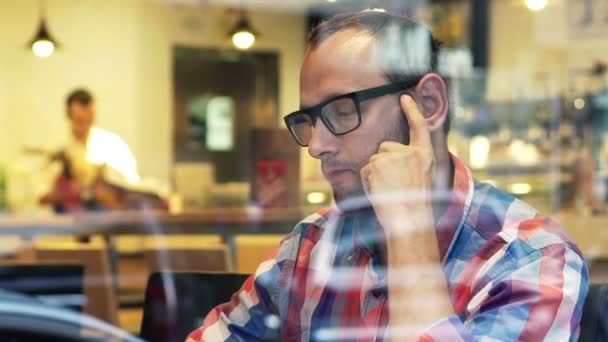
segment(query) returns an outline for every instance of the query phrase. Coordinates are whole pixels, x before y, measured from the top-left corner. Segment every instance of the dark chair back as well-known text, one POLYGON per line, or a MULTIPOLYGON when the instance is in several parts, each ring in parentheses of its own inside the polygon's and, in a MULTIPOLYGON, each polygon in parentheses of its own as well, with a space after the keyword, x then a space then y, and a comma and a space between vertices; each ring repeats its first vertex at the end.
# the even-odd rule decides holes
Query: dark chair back
POLYGON ((203 318, 216 306, 224 302, 228 302, 233 294, 238 291, 249 275, 244 274, 226 273, 199 273, 177 272, 158 272, 150 275, 146 288, 144 308, 141 329, 141 337, 150 342, 171 342, 176 341, 183 342, 189 333, 201 326, 203 318))
POLYGON ((608 341, 608 284, 591 284, 585 301, 581 322, 581 327, 579 339, 579 342, 591 342, 608 341))

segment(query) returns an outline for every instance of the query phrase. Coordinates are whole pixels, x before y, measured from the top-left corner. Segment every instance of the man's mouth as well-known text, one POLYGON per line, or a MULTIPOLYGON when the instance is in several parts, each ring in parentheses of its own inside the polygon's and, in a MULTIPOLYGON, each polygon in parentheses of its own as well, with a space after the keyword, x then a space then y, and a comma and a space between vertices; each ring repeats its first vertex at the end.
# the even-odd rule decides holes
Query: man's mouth
POLYGON ((336 181, 341 178, 345 175, 351 171, 347 169, 332 169, 330 170, 324 171, 325 176, 330 183, 336 181))

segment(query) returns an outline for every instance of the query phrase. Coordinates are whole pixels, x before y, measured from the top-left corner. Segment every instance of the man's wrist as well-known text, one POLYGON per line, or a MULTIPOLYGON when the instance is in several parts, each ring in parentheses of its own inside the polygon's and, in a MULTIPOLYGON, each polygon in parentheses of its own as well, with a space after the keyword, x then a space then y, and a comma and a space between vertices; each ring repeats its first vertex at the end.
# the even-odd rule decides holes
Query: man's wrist
POLYGON ((387 254, 389 265, 400 266, 435 264, 440 264, 440 258, 436 233, 434 225, 430 214, 428 218, 410 221, 402 221, 401 226, 393 225, 387 233, 387 254))
POLYGON ((420 204, 421 205, 404 205, 385 211, 390 214, 384 216, 389 218, 380 219, 385 231, 389 234, 389 237, 397 237, 406 236, 406 237, 415 233, 433 231, 435 230, 432 206, 420 204))

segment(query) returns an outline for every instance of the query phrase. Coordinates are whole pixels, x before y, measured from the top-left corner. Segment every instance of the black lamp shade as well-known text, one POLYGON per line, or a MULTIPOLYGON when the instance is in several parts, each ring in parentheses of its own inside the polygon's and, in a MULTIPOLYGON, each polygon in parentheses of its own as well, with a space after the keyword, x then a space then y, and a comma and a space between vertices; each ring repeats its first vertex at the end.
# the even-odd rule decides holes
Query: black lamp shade
POLYGON ((242 15, 237 22, 232 30, 229 31, 229 36, 232 36, 238 32, 246 31, 251 33, 256 37, 260 35, 260 34, 257 30, 253 29, 253 28, 248 18, 244 15, 242 15))
POLYGON ((36 42, 36 41, 45 40, 51 41, 57 48, 58 45, 57 41, 53 38, 51 36, 48 31, 46 23, 44 19, 41 19, 38 31, 34 37, 30 42, 30 46, 36 42))

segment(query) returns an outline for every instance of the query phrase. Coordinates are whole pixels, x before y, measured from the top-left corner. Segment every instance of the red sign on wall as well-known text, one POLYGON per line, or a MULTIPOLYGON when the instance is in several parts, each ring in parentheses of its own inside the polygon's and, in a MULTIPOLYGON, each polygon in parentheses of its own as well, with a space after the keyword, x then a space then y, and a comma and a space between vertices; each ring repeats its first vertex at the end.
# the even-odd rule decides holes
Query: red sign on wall
POLYGON ((287 207, 288 203, 287 163, 285 161, 277 160, 259 160, 256 164, 256 173, 255 198, 258 204, 263 207, 287 207))

